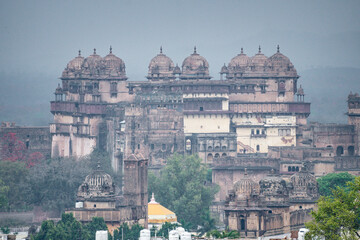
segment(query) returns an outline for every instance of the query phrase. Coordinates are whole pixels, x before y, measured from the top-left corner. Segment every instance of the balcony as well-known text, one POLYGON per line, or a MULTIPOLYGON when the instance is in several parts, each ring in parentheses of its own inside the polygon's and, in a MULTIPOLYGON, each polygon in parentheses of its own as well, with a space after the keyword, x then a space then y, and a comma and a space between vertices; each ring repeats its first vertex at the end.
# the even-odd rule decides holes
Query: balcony
POLYGON ((69 101, 60 102, 52 101, 51 104, 51 111, 53 114, 56 113, 67 113, 74 114, 72 113, 91 114, 95 114, 100 115, 105 114, 106 110, 106 105, 104 104, 88 103, 68 102, 69 101))
POLYGON ((61 134, 68 135, 70 134, 70 130, 71 126, 70 124, 54 123, 53 123, 51 124, 50 125, 50 133, 53 134, 61 134))
POLYGON ((266 138, 266 134, 251 134, 250 137, 253 138, 266 138))

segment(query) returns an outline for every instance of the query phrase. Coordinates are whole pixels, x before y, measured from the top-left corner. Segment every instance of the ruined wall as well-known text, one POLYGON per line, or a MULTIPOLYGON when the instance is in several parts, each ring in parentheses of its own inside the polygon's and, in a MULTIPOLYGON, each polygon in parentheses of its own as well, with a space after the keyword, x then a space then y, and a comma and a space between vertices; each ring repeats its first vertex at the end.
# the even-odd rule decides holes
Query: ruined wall
MULTIPOLYGON (((2 138, 5 134, 12 133, 16 133, 16 138, 24 143, 26 148, 29 153, 39 152, 46 158, 50 158, 51 152, 51 137, 49 127, 23 127, 17 126, 13 123, 3 122, 0 127, 0 154, 1 150, 3 144, 2 142, 2 138)), ((3 156, 0 155, 0 161, 3 156)))

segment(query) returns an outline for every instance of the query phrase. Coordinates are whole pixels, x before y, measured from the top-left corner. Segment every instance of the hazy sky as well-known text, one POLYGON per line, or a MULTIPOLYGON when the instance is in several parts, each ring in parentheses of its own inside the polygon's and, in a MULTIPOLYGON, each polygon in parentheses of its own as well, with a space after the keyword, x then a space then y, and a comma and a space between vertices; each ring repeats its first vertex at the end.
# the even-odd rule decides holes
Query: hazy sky
POLYGON ((0 0, 0 71, 7 72, 19 71, 48 73, 58 77, 68 62, 77 55, 78 48, 82 50, 83 56, 91 55, 94 46, 102 57, 108 53, 109 45, 113 46, 113 53, 125 61, 127 73, 130 80, 142 80, 147 73, 147 68, 150 61, 159 51, 161 44, 165 54, 180 65, 185 57, 192 53, 195 44, 199 53, 209 61, 211 75, 216 78, 222 65, 239 53, 242 46, 249 56, 255 55, 260 44, 264 54, 269 56, 276 52, 276 45, 280 44, 281 51, 291 59, 298 71, 316 67, 335 66, 360 68, 360 1, 303 1, 263 1, 201 0, 125 1, 64 1, 47 0, 41 1, 8 1, 0 0))

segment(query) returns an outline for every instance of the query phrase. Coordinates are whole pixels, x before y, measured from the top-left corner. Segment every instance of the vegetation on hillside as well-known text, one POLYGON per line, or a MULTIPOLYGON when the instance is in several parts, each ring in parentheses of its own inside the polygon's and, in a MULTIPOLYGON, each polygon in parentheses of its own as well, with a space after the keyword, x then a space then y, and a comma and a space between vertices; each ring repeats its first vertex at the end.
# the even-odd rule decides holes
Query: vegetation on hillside
POLYGON ((204 232, 208 231, 213 228, 214 222, 210 217, 209 212, 209 208, 215 194, 218 190, 217 186, 208 183, 207 179, 208 173, 208 169, 206 165, 202 164, 201 160, 197 155, 185 156, 175 154, 167 161, 167 165, 162 169, 159 177, 157 177, 153 174, 149 173, 149 185, 148 189, 149 195, 153 192, 156 197, 156 201, 176 213, 178 219, 185 229, 197 229, 199 226, 206 227, 209 229, 204 229, 204 232))

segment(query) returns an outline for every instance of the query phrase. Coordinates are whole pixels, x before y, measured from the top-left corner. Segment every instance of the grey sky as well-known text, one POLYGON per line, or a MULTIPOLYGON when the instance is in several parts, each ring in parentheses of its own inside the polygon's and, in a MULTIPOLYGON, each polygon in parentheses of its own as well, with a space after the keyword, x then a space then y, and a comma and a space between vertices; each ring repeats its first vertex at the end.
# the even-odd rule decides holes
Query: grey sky
POLYGON ((77 55, 77 50, 81 49, 85 57, 91 54, 94 47, 101 56, 107 55, 109 46, 113 45, 113 52, 125 61, 128 77, 132 80, 142 80, 146 74, 149 61, 158 53, 161 44, 165 53, 180 65, 185 57, 192 53, 194 44, 198 47, 198 52, 209 61, 211 75, 216 78, 222 65, 239 53, 241 46, 248 55, 254 55, 260 43, 264 55, 271 56, 276 50, 276 45, 280 43, 281 51, 290 58, 298 70, 322 66, 360 67, 360 23, 359 19, 360 1, 247 1, 223 1, 205 0, 199 1, 171 0, 155 1, 48 1, 7 1, 1 0, 0 5, 0 71, 44 72, 55 76, 59 76, 69 60, 77 55))

